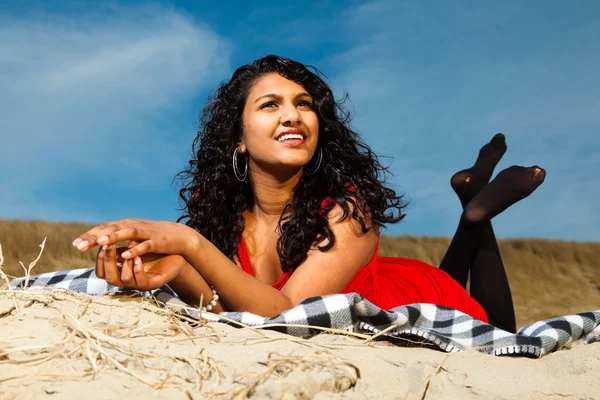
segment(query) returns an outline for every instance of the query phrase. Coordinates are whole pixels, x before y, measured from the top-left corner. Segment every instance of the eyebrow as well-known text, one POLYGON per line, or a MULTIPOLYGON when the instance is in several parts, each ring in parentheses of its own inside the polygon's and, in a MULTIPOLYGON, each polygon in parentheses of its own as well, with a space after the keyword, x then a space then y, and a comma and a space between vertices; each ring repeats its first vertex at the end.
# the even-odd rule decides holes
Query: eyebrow
MULTIPOLYGON (((281 100, 282 96, 278 95, 279 94, 269 93, 271 94, 266 94, 258 97, 255 101, 254 103, 256 103, 262 99, 267 97, 274 98, 278 100, 281 100)), ((293 98, 296 99, 300 97, 310 97, 312 101, 312 97, 309 93, 305 92, 300 92, 302 93, 299 93, 293 98)))

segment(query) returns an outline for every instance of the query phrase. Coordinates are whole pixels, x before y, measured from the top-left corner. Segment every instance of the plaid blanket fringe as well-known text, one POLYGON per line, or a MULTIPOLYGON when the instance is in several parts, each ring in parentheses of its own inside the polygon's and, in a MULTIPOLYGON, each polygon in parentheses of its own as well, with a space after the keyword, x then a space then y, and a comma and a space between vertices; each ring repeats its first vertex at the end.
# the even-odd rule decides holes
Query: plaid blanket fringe
MULTIPOLYGON (((421 303, 401 306, 388 311, 381 309, 355 293, 321 296, 307 299, 297 306, 272 318, 266 318, 246 312, 226 312, 219 314, 204 313, 202 317, 210 321, 228 323, 221 317, 252 327, 268 326, 272 329, 297 337, 310 337, 320 332, 319 328, 330 328, 352 332, 381 333, 388 338, 418 338, 426 343, 430 343, 447 352, 453 352, 473 350, 494 355, 520 355, 532 357, 539 357, 562 348, 573 341, 584 340, 588 343, 600 342, 600 310, 559 317, 533 323, 523 327, 515 335, 471 317, 459 311, 438 305, 421 303)), ((110 285, 95 275, 93 268, 52 272, 30 277, 29 289, 60 288, 95 295, 119 293, 125 290, 110 285)), ((143 296, 155 298, 166 306, 199 318, 198 312, 187 307, 167 285, 149 292, 139 292, 143 296)), ((25 280, 21 278, 12 282, 13 288, 22 288, 25 280)))

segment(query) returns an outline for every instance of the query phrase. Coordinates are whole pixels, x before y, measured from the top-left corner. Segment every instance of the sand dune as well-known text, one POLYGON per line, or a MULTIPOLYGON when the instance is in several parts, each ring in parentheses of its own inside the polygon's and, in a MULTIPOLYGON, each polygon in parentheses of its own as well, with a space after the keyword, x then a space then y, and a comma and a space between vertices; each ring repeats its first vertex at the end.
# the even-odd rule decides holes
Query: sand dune
POLYGON ((539 359, 488 356, 477 352, 445 353, 430 347, 382 341, 365 343, 363 339, 331 333, 320 334, 310 339, 301 339, 272 331, 237 328, 221 323, 190 323, 146 299, 126 297, 91 296, 55 291, 1 292, 0 299, 0 399, 70 398, 81 396, 90 399, 125 398, 168 398, 179 399, 221 398, 328 399, 332 398, 369 399, 523 398, 534 399, 595 398, 600 392, 600 344, 578 344, 539 359))

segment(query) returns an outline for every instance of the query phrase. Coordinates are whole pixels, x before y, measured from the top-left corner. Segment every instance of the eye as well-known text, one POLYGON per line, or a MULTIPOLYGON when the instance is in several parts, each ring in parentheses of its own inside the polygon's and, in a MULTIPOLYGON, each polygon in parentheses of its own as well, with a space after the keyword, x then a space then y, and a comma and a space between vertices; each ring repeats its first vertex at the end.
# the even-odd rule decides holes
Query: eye
POLYGON ((277 105, 278 104, 274 101, 269 101, 264 103, 259 107, 259 111, 260 109, 276 107, 277 105))
POLYGON ((304 100, 302 100, 297 103, 297 106, 303 107, 307 107, 312 109, 313 106, 311 102, 304 100))

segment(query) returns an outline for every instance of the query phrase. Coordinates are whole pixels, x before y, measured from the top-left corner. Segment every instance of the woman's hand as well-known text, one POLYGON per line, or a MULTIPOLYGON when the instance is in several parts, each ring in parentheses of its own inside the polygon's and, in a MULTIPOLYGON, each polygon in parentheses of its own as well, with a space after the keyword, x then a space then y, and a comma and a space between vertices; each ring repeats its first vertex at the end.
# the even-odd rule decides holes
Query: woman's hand
POLYGON ((99 225, 77 238, 73 243, 79 251, 86 251, 97 244, 105 246, 113 245, 121 241, 133 240, 140 243, 121 254, 122 259, 132 259, 147 253, 181 255, 185 258, 187 253, 193 251, 195 241, 198 235, 195 230, 183 224, 177 223, 132 219, 118 220, 99 225))
POLYGON ((158 288, 170 282, 183 272, 188 265, 183 257, 176 255, 160 255, 152 253, 148 253, 140 257, 125 260, 121 257, 121 253, 134 247, 138 244, 132 241, 126 248, 116 248, 116 245, 105 245, 100 248, 96 261, 96 275, 100 278, 104 279, 110 284, 119 287, 142 290, 150 290, 158 288))

